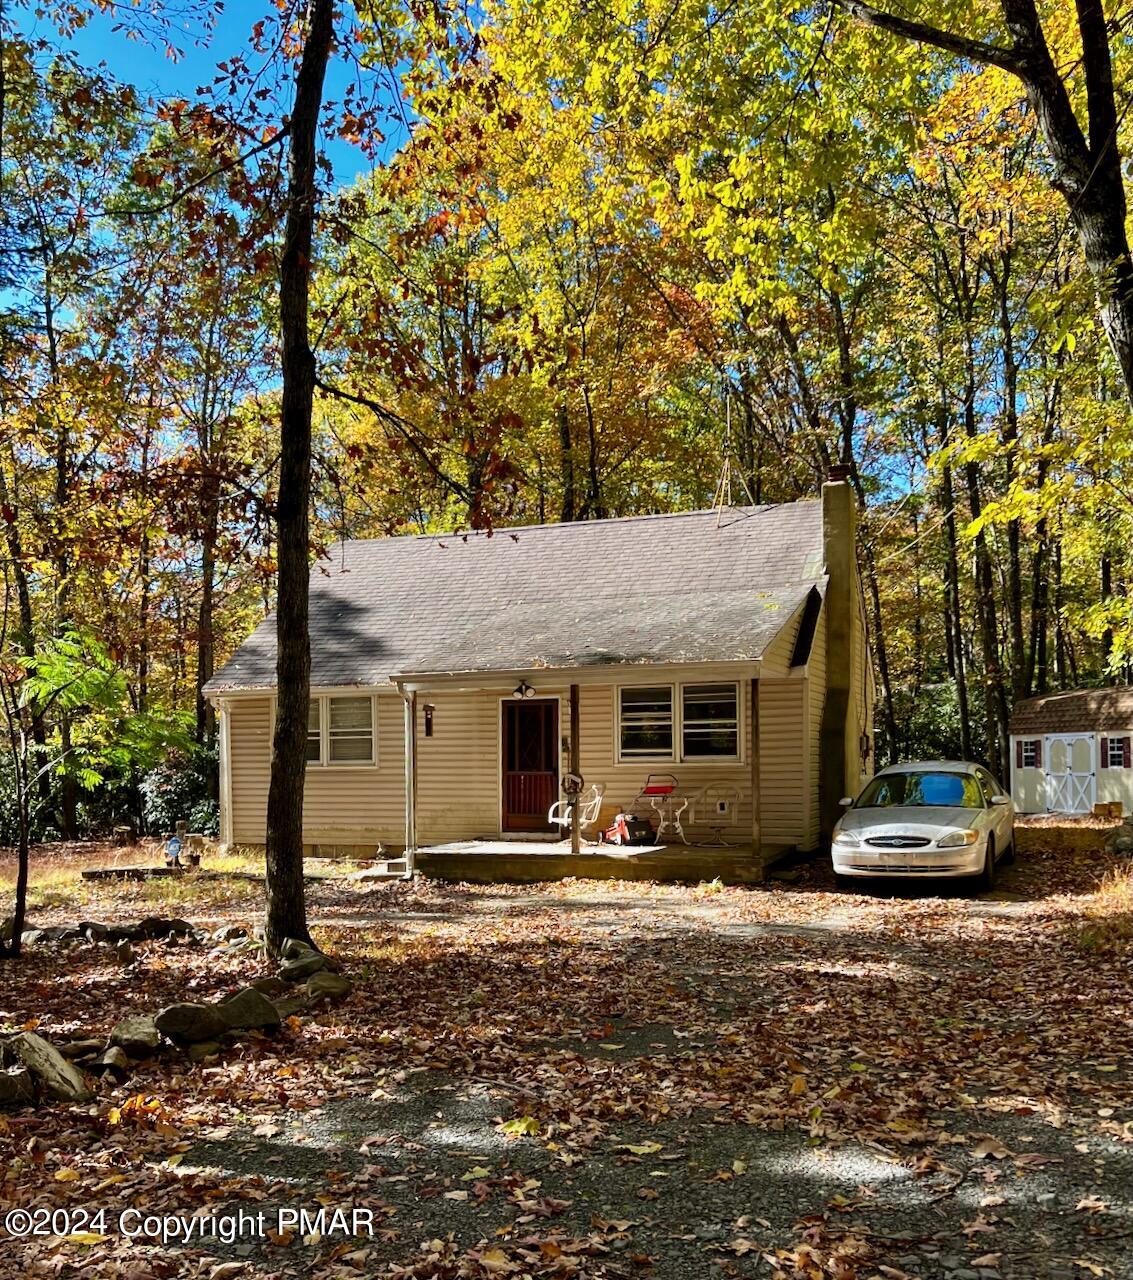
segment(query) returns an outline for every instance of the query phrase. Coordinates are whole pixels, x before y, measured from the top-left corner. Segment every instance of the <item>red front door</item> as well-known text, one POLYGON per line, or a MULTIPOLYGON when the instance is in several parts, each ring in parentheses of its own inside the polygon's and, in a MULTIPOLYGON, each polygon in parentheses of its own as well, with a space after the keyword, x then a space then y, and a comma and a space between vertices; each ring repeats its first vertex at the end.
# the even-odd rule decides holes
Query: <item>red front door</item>
POLYGON ((503 800, 502 822, 504 831, 542 832, 554 829, 547 819, 548 810, 559 799, 558 760, 558 699, 520 699, 503 702, 502 748, 503 800))

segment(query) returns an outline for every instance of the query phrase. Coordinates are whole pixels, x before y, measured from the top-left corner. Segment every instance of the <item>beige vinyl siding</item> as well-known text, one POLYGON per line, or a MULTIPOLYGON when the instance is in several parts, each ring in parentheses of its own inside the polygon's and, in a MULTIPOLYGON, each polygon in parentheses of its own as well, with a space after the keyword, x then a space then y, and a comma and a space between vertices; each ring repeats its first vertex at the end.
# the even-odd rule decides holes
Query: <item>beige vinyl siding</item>
POLYGON ((765 842, 776 844, 801 842, 805 837, 807 804, 804 778, 806 717, 806 682, 800 678, 762 679, 760 683, 760 715, 761 737, 760 764, 760 789, 762 805, 761 832, 765 842))
POLYGON ((228 770, 232 809, 231 822, 232 841, 236 844, 263 844, 265 839, 266 803, 270 774, 270 698, 266 695, 262 698, 242 697, 231 701, 228 708, 230 761, 228 770))
MULTIPOLYGON (((590 686, 580 689, 580 736, 581 770, 588 785, 596 781, 606 784, 606 801, 603 807, 603 821, 632 803, 650 773, 671 774, 677 778, 679 794, 692 796, 711 785, 734 787, 739 799, 723 830, 725 838, 742 841, 751 839, 752 825, 750 770, 750 679, 739 679, 741 762, 685 762, 636 760, 618 763, 616 739, 618 686, 590 686)), ((737 677, 706 669, 688 668, 676 675, 667 673, 650 681, 637 677, 625 684, 714 683, 721 680, 734 681, 737 677)), ((692 803, 681 819, 689 839, 710 837, 706 807, 692 803)), ((638 809, 643 814, 652 812, 645 801, 638 809)))
MULTIPOLYGON (((401 699, 391 692, 377 697, 378 766, 349 767, 313 766, 307 768, 304 801, 304 840, 305 844, 352 845, 400 844, 404 837, 403 799, 404 793, 403 720, 401 699)), ((235 698, 229 703, 231 760, 232 838, 235 844, 264 844, 267 796, 270 779, 271 698, 262 698, 235 698)))
MULTIPOLYGON (((418 694, 417 830, 419 844, 436 843, 499 834, 500 774, 500 693, 496 691, 418 694), (431 738, 424 736, 424 704, 434 705, 434 732, 431 738)), ((403 773, 398 783, 404 793, 403 773)))
POLYGON ((827 637, 824 612, 818 619, 805 679, 807 708, 805 755, 805 822, 801 845, 805 849, 815 848, 819 842, 821 829, 819 790, 821 763, 821 727, 826 695, 827 637))
MULTIPOLYGON (((739 796, 722 834, 735 843, 749 842, 752 834, 750 678, 725 667, 706 666, 633 672, 617 684, 583 685, 580 691, 581 770, 588 784, 599 782, 607 786, 603 820, 633 802, 650 772, 675 774, 680 793, 694 798, 708 786, 732 787, 739 796), (620 685, 672 684, 679 700, 681 683, 714 683, 725 681, 739 684, 741 761, 667 762, 617 761, 617 698, 620 685)), ((510 699, 510 688, 480 691, 425 691, 418 693, 418 840, 425 845, 500 834, 500 703, 510 699), (424 705, 433 705, 433 737, 424 736, 424 705)), ((381 844, 400 848, 404 839, 403 703, 396 692, 378 694, 378 763, 376 767, 309 767, 305 791, 304 840, 308 846, 352 847, 381 844)), ((767 842, 793 845, 807 837, 807 714, 808 682, 796 676, 760 681, 762 741, 761 751, 762 835, 767 842)), ((232 839, 237 844, 263 844, 270 769, 271 700, 268 696, 232 698, 229 704, 232 839)), ((569 685, 549 682, 536 673, 530 676, 540 695, 559 698, 560 773, 566 770, 566 744, 569 740, 569 685)), ((716 814, 694 799, 682 821, 691 840, 712 838, 716 814)))

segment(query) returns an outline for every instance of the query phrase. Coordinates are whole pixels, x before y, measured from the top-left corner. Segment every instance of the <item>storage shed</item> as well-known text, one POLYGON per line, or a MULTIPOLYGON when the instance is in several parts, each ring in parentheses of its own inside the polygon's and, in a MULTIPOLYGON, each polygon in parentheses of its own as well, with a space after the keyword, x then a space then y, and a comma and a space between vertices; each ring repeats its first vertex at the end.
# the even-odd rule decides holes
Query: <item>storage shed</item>
POLYGON ((1123 815, 1133 812, 1133 762, 1130 755, 1133 742, 1133 686, 1076 690, 1033 697, 1017 703, 1009 724, 1012 759, 1012 796, 1018 813, 1090 813, 1097 803, 1121 803, 1123 815))

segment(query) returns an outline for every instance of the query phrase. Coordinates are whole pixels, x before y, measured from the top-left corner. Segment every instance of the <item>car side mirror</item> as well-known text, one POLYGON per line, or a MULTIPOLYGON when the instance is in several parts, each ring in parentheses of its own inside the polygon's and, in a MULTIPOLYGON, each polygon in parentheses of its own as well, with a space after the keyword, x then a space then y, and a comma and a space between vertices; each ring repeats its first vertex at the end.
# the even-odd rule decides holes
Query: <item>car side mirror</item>
POLYGON ((1008 795, 1002 794, 992 795, 990 799, 990 804, 995 807, 1011 804, 1011 799, 1008 795))
POLYGON ((852 807, 854 803, 854 797, 844 797, 839 801, 839 805, 844 808, 852 807))

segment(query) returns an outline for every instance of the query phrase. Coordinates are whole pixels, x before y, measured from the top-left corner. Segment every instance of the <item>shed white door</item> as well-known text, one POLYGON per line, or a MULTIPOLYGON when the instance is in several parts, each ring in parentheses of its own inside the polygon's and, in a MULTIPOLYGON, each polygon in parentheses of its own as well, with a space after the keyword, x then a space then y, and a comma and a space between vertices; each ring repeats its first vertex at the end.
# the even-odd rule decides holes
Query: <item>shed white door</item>
POLYGON ((1095 736, 1091 734, 1060 734, 1046 736, 1044 742, 1044 757, 1046 776, 1046 806, 1049 812, 1066 813, 1087 813, 1092 811, 1096 798, 1096 747, 1095 736))

